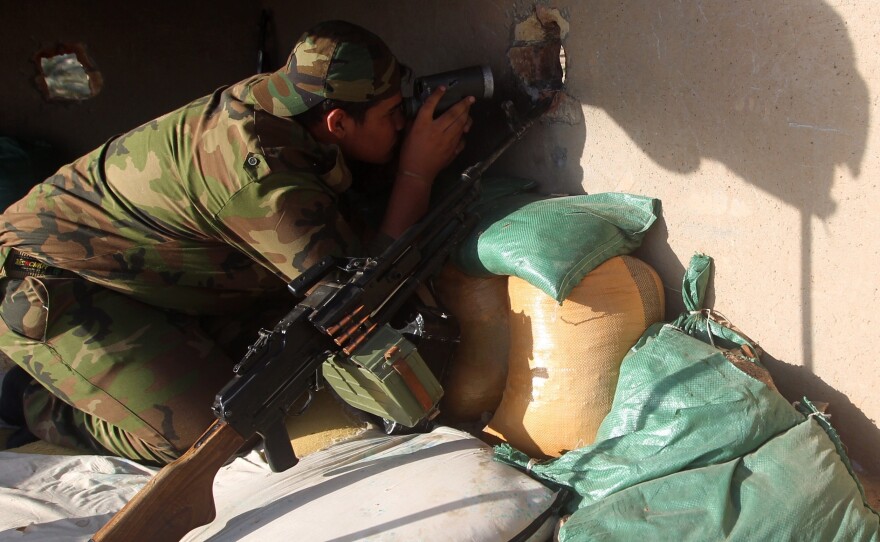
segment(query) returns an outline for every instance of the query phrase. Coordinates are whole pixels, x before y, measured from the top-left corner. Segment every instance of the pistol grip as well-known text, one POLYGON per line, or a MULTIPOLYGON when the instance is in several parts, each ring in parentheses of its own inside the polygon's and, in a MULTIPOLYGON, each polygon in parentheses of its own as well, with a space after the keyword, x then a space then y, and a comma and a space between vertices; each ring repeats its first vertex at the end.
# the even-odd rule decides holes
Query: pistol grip
POLYGON ((283 420, 279 421, 270 425, 261 435, 263 439, 265 455, 270 468, 274 472, 282 472, 296 465, 299 461, 295 454, 290 438, 283 420))

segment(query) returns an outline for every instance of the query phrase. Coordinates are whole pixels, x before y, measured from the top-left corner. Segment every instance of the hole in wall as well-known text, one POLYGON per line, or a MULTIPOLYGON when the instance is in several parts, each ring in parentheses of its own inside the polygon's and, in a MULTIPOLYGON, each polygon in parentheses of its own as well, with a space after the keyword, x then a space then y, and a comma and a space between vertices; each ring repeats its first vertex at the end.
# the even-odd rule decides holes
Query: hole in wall
POLYGON ((569 24, 562 11, 537 4, 530 15, 514 24, 513 43, 508 52, 508 58, 518 89, 533 103, 553 94, 555 101, 554 107, 545 115, 544 119, 551 122, 560 122, 575 125, 582 123, 582 115, 579 102, 563 91, 569 65, 566 48, 562 45, 569 31, 569 24))
POLYGON ((559 57, 559 61, 561 68, 561 83, 563 87, 565 83, 566 69, 566 54, 565 49, 560 43, 559 57))
POLYGON ((69 102, 82 101, 96 96, 100 91, 103 85, 103 79, 94 62, 86 51, 85 45, 78 43, 72 44, 59 44, 38 51, 34 56, 38 74, 34 81, 46 100, 51 101, 69 102))
POLYGON ((555 93, 562 89, 565 76, 565 51, 561 43, 568 32, 568 24, 558 9, 536 6, 530 16, 516 24, 514 28, 513 45, 508 51, 508 57, 512 71, 520 89, 533 101, 537 101, 549 93, 555 93))

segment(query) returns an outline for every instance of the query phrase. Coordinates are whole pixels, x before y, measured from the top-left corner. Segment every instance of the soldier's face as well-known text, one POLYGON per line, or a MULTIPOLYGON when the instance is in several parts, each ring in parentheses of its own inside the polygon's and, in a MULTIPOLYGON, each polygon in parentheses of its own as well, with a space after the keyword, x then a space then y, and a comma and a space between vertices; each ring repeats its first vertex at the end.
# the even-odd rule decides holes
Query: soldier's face
POLYGON ((347 128, 346 136, 339 144, 345 156, 368 163, 381 164, 389 162, 394 156, 395 149, 405 124, 405 119, 402 109, 402 98, 399 93, 379 102, 368 110, 362 123, 358 123, 352 117, 347 128))

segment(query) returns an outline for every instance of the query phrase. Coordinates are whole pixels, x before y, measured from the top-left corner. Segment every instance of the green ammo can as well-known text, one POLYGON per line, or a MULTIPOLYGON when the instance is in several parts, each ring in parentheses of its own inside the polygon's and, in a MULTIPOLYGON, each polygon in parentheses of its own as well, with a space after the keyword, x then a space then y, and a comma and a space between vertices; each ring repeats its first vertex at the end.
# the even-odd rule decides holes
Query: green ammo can
POLYGON ((322 372, 325 379, 341 398, 353 407, 396 422, 407 427, 412 427, 425 418, 431 418, 439 412, 437 406, 443 394, 442 387, 414 345, 397 330, 386 324, 349 356, 339 353, 327 359, 322 366, 322 372))

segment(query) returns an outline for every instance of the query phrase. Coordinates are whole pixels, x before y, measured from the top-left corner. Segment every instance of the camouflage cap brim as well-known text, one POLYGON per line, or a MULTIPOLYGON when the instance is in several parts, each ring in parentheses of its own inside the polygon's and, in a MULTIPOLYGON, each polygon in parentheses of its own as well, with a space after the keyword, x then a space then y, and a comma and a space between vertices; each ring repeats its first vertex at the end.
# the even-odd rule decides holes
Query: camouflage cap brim
POLYGON ((363 103, 385 98, 400 90, 400 65, 385 43, 376 35, 361 27, 342 21, 329 21, 318 25, 301 36, 290 55, 286 65, 254 85, 253 90, 256 101, 265 110, 277 116, 296 116, 326 99, 332 99, 346 102, 363 103))

